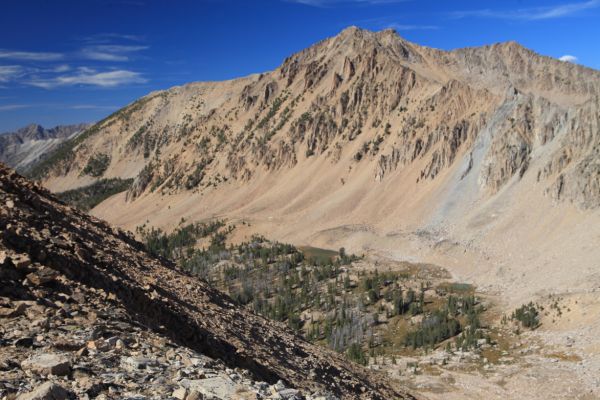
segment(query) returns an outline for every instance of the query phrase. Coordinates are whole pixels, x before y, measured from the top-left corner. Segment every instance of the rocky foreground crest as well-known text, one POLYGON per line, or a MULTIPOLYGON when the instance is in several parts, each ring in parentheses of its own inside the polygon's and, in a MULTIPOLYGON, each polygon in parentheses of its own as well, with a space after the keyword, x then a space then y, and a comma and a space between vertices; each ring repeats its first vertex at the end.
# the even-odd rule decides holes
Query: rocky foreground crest
POLYGON ((0 166, 0 394, 12 399, 63 399, 75 396, 82 398, 172 398, 185 399, 210 398, 371 398, 375 399, 412 398, 378 376, 351 363, 336 353, 307 343, 283 325, 266 320, 234 305, 231 299, 199 280, 178 270, 168 261, 151 258, 129 234, 61 203, 39 186, 26 180, 10 169, 0 166))

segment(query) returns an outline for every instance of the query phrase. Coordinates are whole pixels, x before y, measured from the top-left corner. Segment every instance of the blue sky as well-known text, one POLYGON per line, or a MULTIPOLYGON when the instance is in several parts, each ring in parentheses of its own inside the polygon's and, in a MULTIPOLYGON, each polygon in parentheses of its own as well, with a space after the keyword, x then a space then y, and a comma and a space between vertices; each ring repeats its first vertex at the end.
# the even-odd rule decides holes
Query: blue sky
POLYGON ((423 45, 447 49, 515 40, 539 53, 600 69, 600 0, 535 1, 531 0, 478 1, 408 0, 66 0, 3 0, 0 16, 0 132, 14 129, 33 122, 47 126, 98 120, 148 92, 192 81, 221 80, 274 69, 289 55, 352 25, 374 30, 394 27, 405 38, 423 45))

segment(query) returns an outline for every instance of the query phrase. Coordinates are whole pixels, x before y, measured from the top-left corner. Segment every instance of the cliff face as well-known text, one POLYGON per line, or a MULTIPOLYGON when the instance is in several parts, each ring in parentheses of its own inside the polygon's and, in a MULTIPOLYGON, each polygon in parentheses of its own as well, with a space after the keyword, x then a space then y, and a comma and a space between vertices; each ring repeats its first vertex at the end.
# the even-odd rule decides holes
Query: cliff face
MULTIPOLYGON (((59 310, 51 323, 45 322, 46 336, 54 338, 59 331, 90 332, 88 337, 78 337, 79 340, 96 341, 86 347, 96 352, 107 346, 116 347, 116 337, 111 345, 101 339, 108 339, 91 326, 95 323, 88 313, 101 313, 113 332, 128 331, 118 320, 131 324, 139 334, 138 341, 156 340, 160 343, 167 341, 186 348, 186 358, 193 351, 220 361, 231 367, 244 368, 257 379, 273 383, 280 380, 307 393, 329 391, 342 398, 411 398, 376 375, 347 361, 339 354, 305 342, 282 324, 269 321, 235 306, 229 298, 198 279, 181 272, 168 262, 152 258, 141 250, 142 246, 126 233, 60 203, 45 190, 0 164, 0 318, 9 318, 2 325, 2 335, 12 340, 10 327, 23 326, 24 321, 17 319, 25 314, 34 319, 41 306, 59 310), (63 328, 74 324, 84 325, 78 330, 63 328), (138 329, 143 326, 154 333, 138 329)), ((40 353, 48 350, 43 344, 18 354, 16 361, 2 366, 18 376, 20 369, 43 375, 47 357, 40 353), (25 354, 31 357, 21 361, 25 354)), ((54 375, 69 375, 73 364, 89 362, 86 352, 78 352, 85 344, 65 343, 51 356, 58 361, 54 375)), ((119 346, 126 356, 132 342, 124 340, 119 346)), ((112 368, 115 359, 102 367, 94 364, 92 369, 112 368)), ((123 356, 123 363, 136 363, 123 356)))
POLYGON ((62 143, 88 127, 88 124, 84 124, 57 126, 53 128, 47 129, 37 124, 33 124, 13 132, 10 132, 0 135, 0 161, 15 168, 20 171, 25 172, 32 168, 35 164, 43 160, 62 143))

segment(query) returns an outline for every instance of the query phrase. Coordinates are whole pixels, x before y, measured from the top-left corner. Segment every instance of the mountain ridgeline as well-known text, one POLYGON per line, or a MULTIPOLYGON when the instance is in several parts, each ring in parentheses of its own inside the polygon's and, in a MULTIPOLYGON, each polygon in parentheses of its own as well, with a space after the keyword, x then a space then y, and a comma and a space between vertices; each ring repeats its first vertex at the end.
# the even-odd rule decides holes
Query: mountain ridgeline
MULTIPOLYGON (((197 82, 148 94, 64 142, 26 173, 69 203, 119 227, 134 231, 159 260, 150 257, 131 237, 56 201, 45 191, 4 170, 5 190, 13 206, 7 213, 26 236, 7 230, 2 245, 15 254, 46 245, 50 234, 75 230, 87 238, 83 243, 67 240, 66 254, 58 242, 47 262, 33 254, 34 261, 74 278, 81 284, 114 293, 129 313, 158 331, 169 325, 170 340, 249 371, 273 385, 278 380, 314 394, 326 386, 343 398, 396 398, 405 395, 386 380, 347 362, 343 355, 314 344, 325 345, 362 364, 394 371, 397 360, 416 377, 397 376, 404 383, 422 384, 420 362, 395 359, 438 352, 439 364, 463 365, 466 351, 485 372, 506 361, 505 380, 494 373, 481 373, 518 398, 536 392, 540 399, 563 392, 565 382, 575 385, 565 372, 569 367, 583 392, 598 385, 586 376, 595 376, 597 342, 600 239, 600 71, 537 54, 514 42, 446 51, 409 43, 392 30, 373 32, 352 27, 288 57, 275 70, 223 82, 197 82), (565 360, 586 360, 570 364, 545 362, 547 354, 525 365, 526 338, 539 330, 552 346, 565 342, 565 360), (321 263, 303 255, 302 249, 340 249, 337 258, 321 263), (186 273, 161 257, 172 257, 186 273), (504 313, 498 327, 492 319, 504 313), (525 375, 513 371, 532 367, 525 375), (347 254, 360 255, 348 263, 347 254), (38 228, 21 227, 26 221, 38 228)), ((456 380, 459 396, 467 386, 476 398, 493 392, 473 383, 474 374, 456 380)), ((451 381, 446 374, 438 374, 443 387, 451 381)))
POLYGON ((61 125, 48 129, 36 124, 32 124, 13 132, 3 133, 0 137, 0 162, 4 162, 22 172, 26 172, 38 163, 42 161, 65 141, 75 136, 90 126, 89 124, 61 125))
POLYGON ((290 57, 275 71, 226 82, 194 83, 148 95, 90 128, 73 146, 37 169, 38 176, 49 180, 51 188, 68 189, 81 185, 82 176, 136 178, 127 196, 130 201, 153 192, 170 193, 216 187, 230 180, 245 182, 280 171, 293 170, 321 160, 331 167, 339 166, 339 180, 357 180, 355 170, 368 171, 371 181, 384 182, 400 175, 419 191, 430 181, 449 179, 453 171, 466 187, 472 174, 477 195, 486 198, 529 175, 534 177, 535 190, 554 200, 571 202, 586 209, 600 206, 598 154, 600 148, 598 132, 600 72, 535 54, 513 42, 446 52, 406 42, 393 31, 372 32, 350 28, 290 57))

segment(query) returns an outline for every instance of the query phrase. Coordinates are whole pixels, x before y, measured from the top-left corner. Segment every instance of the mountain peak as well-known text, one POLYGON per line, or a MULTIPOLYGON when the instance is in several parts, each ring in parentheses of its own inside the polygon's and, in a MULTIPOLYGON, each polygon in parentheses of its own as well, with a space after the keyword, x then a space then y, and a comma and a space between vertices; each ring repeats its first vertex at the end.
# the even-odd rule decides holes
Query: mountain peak
POLYGON ((376 35, 380 37, 400 37, 400 36, 396 30, 397 29, 391 28, 386 28, 382 30, 376 32, 376 35))
POLYGON ((359 26, 352 25, 343 29, 338 35, 342 35, 349 36, 354 35, 360 32, 364 31, 366 30, 358 27, 359 26))
POLYGON ((395 29, 391 28, 386 28, 379 31, 375 31, 367 29, 361 28, 353 25, 344 29, 337 35, 335 37, 344 39, 345 38, 353 37, 362 38, 385 39, 385 38, 402 39, 398 33, 395 29))
POLYGON ((531 50, 527 48, 518 42, 513 40, 502 42, 501 42, 496 45, 497 47, 511 51, 515 52, 518 51, 518 52, 525 51, 531 52, 531 50))

